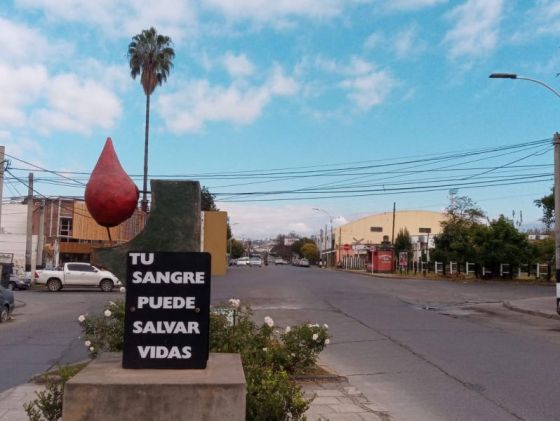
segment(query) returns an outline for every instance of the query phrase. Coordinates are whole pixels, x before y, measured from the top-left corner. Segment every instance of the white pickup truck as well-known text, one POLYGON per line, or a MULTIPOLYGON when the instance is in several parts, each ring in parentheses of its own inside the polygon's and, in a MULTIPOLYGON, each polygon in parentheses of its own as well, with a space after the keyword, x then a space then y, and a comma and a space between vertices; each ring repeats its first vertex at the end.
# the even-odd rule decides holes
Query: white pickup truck
POLYGON ((62 270, 40 270, 35 272, 34 279, 36 284, 41 285, 46 285, 49 290, 53 292, 61 290, 64 286, 81 287, 98 287, 105 292, 110 292, 116 286, 122 285, 118 278, 109 271, 101 270, 88 263, 65 263, 62 270))

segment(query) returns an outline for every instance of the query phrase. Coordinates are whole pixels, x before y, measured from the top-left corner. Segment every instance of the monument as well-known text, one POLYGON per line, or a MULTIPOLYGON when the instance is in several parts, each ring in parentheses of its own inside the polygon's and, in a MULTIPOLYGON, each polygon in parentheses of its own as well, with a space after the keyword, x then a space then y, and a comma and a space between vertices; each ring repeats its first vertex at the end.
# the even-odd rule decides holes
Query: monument
MULTIPOLYGON (((244 420, 246 387, 240 355, 208 353, 211 279, 209 254, 200 252, 201 239, 200 186, 197 181, 171 181, 153 180, 151 184, 152 192, 152 209, 144 231, 126 244, 94 250, 93 261, 109 269, 121 279, 126 279, 125 322, 124 350, 122 355, 118 353, 104 353, 65 384, 62 421, 111 420, 127 421, 182 420, 244 420)), ((108 227, 123 221, 134 211, 129 204, 133 195, 138 199, 138 191, 131 187, 114 151, 111 140, 108 139, 101 158, 95 170, 96 189, 87 188, 86 201, 91 214, 102 225, 108 227), (108 179, 103 169, 110 170, 112 175, 108 179), (105 190, 102 184, 110 180, 105 190)))

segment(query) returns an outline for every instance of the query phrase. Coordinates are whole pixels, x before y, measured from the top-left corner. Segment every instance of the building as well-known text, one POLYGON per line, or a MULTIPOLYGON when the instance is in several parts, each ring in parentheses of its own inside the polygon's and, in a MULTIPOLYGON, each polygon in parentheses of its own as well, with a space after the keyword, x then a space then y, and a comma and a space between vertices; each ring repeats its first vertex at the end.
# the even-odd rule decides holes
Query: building
MULTIPOLYGON (((77 261, 86 262, 90 261, 93 248, 119 244, 129 241, 142 231, 145 225, 145 214, 138 209, 128 220, 110 230, 97 224, 88 211, 84 201, 72 198, 54 197, 53 198, 33 199, 31 268, 36 267, 52 268, 66 262, 77 261)), ((0 255, 13 255, 13 262, 18 272, 24 271, 27 233, 27 204, 25 198, 17 202, 3 204, 0 237, 0 255)), ((212 212, 202 212, 202 227, 203 241, 200 251, 208 251, 212 256, 212 275, 225 275, 227 265, 226 244, 227 216, 225 212, 212 212)))
POLYGON ((388 212, 370 215, 343 225, 335 229, 335 241, 336 261, 340 264, 344 259, 352 258, 356 265, 360 265, 360 259, 364 261, 368 249, 372 246, 379 245, 385 240, 393 243, 400 230, 406 228, 410 234, 414 253, 413 260, 418 260, 423 250, 429 254, 429 249, 434 247, 434 237, 442 232, 441 223, 447 216, 442 212, 411 210, 406 211, 388 212))

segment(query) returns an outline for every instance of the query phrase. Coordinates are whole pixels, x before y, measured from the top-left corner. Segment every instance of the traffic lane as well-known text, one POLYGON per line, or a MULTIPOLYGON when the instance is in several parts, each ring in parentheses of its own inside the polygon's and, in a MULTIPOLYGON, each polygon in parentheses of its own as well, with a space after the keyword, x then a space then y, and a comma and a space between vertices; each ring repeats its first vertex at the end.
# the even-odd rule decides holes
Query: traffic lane
POLYGON ((484 320, 470 321, 422 309, 430 306, 417 305, 426 301, 437 303, 498 302, 502 298, 547 295, 552 288, 535 285, 500 283, 463 283, 441 281, 377 279, 329 271, 308 271, 297 268, 282 268, 278 271, 273 269, 266 274, 247 271, 235 272, 236 280, 228 283, 229 295, 251 300, 268 296, 268 304, 254 313, 257 319, 269 314, 280 325, 305 322, 328 323, 334 339, 322 356, 323 360, 349 376, 375 401, 387 403, 396 419, 428 420, 439 419, 552 419, 560 412, 553 393, 559 387, 557 371, 545 373, 548 366, 560 367, 557 360, 558 346, 545 337, 536 338, 526 329, 507 331, 487 325, 484 320), (286 308, 276 291, 280 283, 290 292, 282 294, 291 299, 292 308, 286 308), (523 364, 528 355, 536 356, 530 365, 523 364), (548 391, 545 395, 535 396, 542 388, 548 391), (240 290, 234 290, 236 283, 240 290))
POLYGON ((555 419, 560 410, 556 392, 560 386, 560 361, 558 344, 539 337, 501 330, 453 317, 404 305, 398 301, 386 306, 387 299, 376 300, 375 311, 371 312, 371 299, 356 296, 356 299, 339 301, 338 306, 344 314, 386 338, 386 341, 336 345, 336 336, 325 357, 331 357, 331 363, 343 368, 342 374, 351 374, 360 386, 382 398, 381 402, 389 402, 393 413, 407 419, 509 419, 548 420, 555 419), (420 418, 416 408, 421 408, 424 416, 420 418), (346 358, 351 350, 354 359, 346 358), (379 373, 373 379, 369 373, 379 373), (402 408, 402 399, 408 403, 402 408), (496 412, 499 408, 502 413, 500 417, 496 412), (395 397, 394 391, 401 391, 395 397))
POLYGON ((57 364, 67 364, 87 359, 87 350, 80 339, 81 329, 77 320, 80 314, 99 313, 108 301, 125 297, 121 292, 105 293, 94 290, 65 289, 56 293, 43 290, 15 291, 15 299, 26 304, 17 306, 10 321, 0 325, 0 373, 0 391, 25 382, 34 375, 45 371, 57 364))

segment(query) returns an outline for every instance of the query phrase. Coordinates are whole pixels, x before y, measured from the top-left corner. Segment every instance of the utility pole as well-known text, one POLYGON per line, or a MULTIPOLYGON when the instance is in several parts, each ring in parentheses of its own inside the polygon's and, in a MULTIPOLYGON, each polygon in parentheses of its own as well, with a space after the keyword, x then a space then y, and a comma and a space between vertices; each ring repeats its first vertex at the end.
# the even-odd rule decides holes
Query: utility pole
POLYGON ((560 219, 558 215, 560 214, 560 135, 557 131, 553 136, 554 152, 554 192, 555 226, 554 230, 555 238, 555 258, 557 297, 556 295, 557 306, 557 310, 560 314, 560 219))
POLYGON ((44 236, 45 214, 45 200, 42 200, 40 206, 40 214, 38 236, 37 244, 36 265, 41 267, 43 264, 43 258, 44 236))
POLYGON ((3 189, 4 176, 5 158, 5 148, 4 146, 0 146, 0 234, 1 232, 1 223, 2 211, 3 189))
POLYGON ((27 212, 27 220, 26 241, 25 264, 25 270, 30 271, 32 270, 31 266, 32 262, 32 221, 34 205, 33 202, 33 173, 29 173, 28 180, 27 212))
POLYGON ((396 202, 394 202, 393 207, 393 212, 392 229, 392 233, 391 244, 394 245, 395 233, 395 225, 396 207, 396 202))

